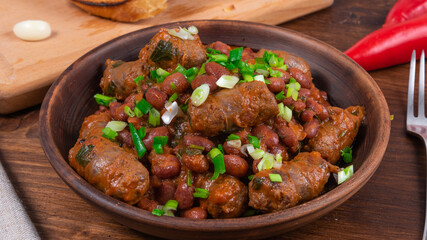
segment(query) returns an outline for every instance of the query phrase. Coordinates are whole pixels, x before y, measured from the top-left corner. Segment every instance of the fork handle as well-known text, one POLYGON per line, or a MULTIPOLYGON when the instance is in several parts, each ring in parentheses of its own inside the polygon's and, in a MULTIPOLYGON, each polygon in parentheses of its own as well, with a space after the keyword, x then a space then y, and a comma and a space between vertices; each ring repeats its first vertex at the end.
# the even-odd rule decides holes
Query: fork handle
MULTIPOLYGON (((426 177, 426 206, 425 221, 424 225, 423 238, 421 239, 426 240, 427 240, 427 174, 426 177)), ((425 137, 423 136, 422 138, 426 147, 426 159, 427 157, 427 137, 425 137)))

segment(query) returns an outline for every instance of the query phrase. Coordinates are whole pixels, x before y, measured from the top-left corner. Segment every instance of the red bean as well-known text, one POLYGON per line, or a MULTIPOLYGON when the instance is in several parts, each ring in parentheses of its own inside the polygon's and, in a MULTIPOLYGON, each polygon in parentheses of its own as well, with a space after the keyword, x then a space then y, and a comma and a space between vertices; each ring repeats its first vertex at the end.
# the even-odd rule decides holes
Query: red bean
POLYGON ((218 89, 218 87, 216 83, 217 79, 213 76, 207 75, 199 75, 201 76, 197 76, 191 83, 191 86, 193 90, 203 84, 208 84, 211 93, 218 89))
POLYGON ((121 142, 123 143, 123 145, 129 148, 132 148, 134 145, 130 131, 126 129, 123 130, 119 132, 118 133, 117 139, 121 142))
POLYGON ((316 119, 311 119, 313 120, 304 124, 304 133, 305 131, 307 135, 306 138, 310 139, 315 137, 317 135, 320 125, 318 120, 316 119))
POLYGON ((152 174, 163 179, 171 178, 176 176, 180 174, 181 164, 177 157, 171 154, 156 154, 156 155, 151 161, 151 170, 152 174))
POLYGON ((320 91, 319 93, 324 100, 327 101, 328 99, 327 93, 324 91, 320 91))
POLYGON ((195 172, 200 173, 206 172, 209 168, 209 163, 205 156, 201 154, 197 155, 193 155, 191 156, 185 153, 184 155, 183 153, 181 160, 183 164, 188 167, 191 171, 195 172))
POLYGON ((228 45, 220 41, 217 41, 211 44, 210 45, 211 48, 219 51, 223 54, 227 55, 228 56, 231 49, 232 48, 228 45))
POLYGON ((281 142, 291 149, 291 151, 294 152, 298 149, 298 139, 294 131, 290 128, 286 126, 282 126, 281 128, 277 129, 277 131, 281 139, 281 142))
POLYGON ((130 95, 124 100, 123 104, 124 104, 132 108, 133 108, 136 102, 140 101, 143 97, 143 93, 134 93, 130 95))
POLYGON ((266 147, 270 149, 271 148, 279 144, 279 136, 271 129, 267 126, 263 124, 257 126, 252 129, 252 134, 256 137, 262 140, 266 145, 266 147))
POLYGON ((204 209, 200 207, 195 207, 181 212, 181 217, 192 219, 206 219, 207 217, 207 211, 204 209))
POLYGON ((230 154, 237 155, 242 157, 245 156, 241 153, 240 148, 236 148, 229 145, 227 141, 225 141, 224 145, 223 143, 223 148, 225 152, 225 153, 230 154))
POLYGON ((222 75, 230 75, 230 72, 224 67, 217 63, 213 62, 209 62, 205 64, 205 70, 207 74, 212 76, 216 78, 217 81, 222 75))
POLYGON ((140 202, 139 202, 137 206, 142 209, 152 212, 157 206, 158 205, 157 202, 146 197, 143 197, 140 202))
POLYGON ((164 127, 159 127, 151 129, 149 131, 147 135, 143 140, 143 142, 148 151, 151 151, 154 138, 154 137, 159 136, 168 136, 169 138, 169 132, 167 128, 167 127, 162 126, 164 127))
POLYGON ((146 92, 145 97, 148 103, 149 103, 155 108, 160 111, 161 110, 164 108, 165 103, 167 99, 167 95, 166 93, 155 88, 149 88, 146 92))
POLYGON ((293 107, 294 105, 294 110, 298 112, 299 112, 305 109, 306 108, 306 104, 300 99, 298 99, 298 100, 294 102, 293 107))
POLYGON ((327 108, 325 106, 321 105, 322 109, 322 112, 318 114, 319 119, 322 121, 323 121, 329 118, 329 114, 327 108))
POLYGON ((268 79, 271 83, 267 85, 270 91, 274 93, 277 93, 281 91, 285 90, 285 82, 282 78, 272 77, 268 78, 268 79))
POLYGON ((300 115, 302 121, 307 122, 311 121, 313 118, 315 114, 311 109, 307 109, 309 110, 305 110, 301 113, 301 117, 300 115))
POLYGON ((247 61, 255 58, 255 52, 250 48, 247 47, 243 49, 242 54, 242 61, 247 61))
POLYGON ((161 90, 169 95, 169 96, 176 92, 181 93, 185 91, 189 86, 189 84, 186 78, 182 73, 176 72, 166 77, 161 86, 161 90))
POLYGON ((185 182, 180 182, 177 187, 176 191, 175 192, 175 199, 178 203, 179 210, 180 209, 187 209, 192 207, 193 205, 194 199, 193 195, 194 191, 194 186, 190 187, 189 188, 185 182))
POLYGON ((118 102, 113 102, 109 104, 110 112, 111 115, 114 120, 121 121, 126 121, 128 117, 128 116, 124 111, 124 109, 125 105, 118 102))
POLYGON ((323 110, 322 111, 322 106, 318 103, 313 100, 313 99, 310 98, 306 100, 306 104, 307 108, 311 108, 317 115, 321 113, 323 110))
POLYGON ((190 100, 191 94, 185 93, 181 94, 180 94, 178 99, 178 103, 181 104, 186 104, 188 100, 189 98, 190 100))
POLYGON ((256 159, 258 160, 254 160, 252 164, 252 170, 254 174, 255 174, 259 172, 257 167, 259 163, 261 160, 262 159, 256 159))
POLYGON ((306 99, 310 97, 311 96, 311 92, 310 90, 305 88, 301 88, 299 91, 298 95, 300 98, 304 97, 306 99))
POLYGON ((275 154, 273 155, 280 154, 282 157, 282 161, 287 161, 289 159, 289 155, 288 155, 286 147, 281 145, 281 144, 276 145, 278 146, 273 147, 270 151, 270 153, 275 154))
POLYGON ((289 68, 289 72, 292 77, 295 78, 298 83, 300 83, 301 87, 310 89, 312 84, 312 81, 310 76, 304 73, 304 72, 297 68, 289 68))
POLYGON ((166 204, 168 200, 172 200, 174 198, 175 190, 176 190, 175 186, 172 182, 168 181, 163 181, 160 187, 156 189, 156 194, 155 194, 157 202, 162 205, 166 204))
POLYGON ((248 170, 248 163, 242 158, 238 156, 234 155, 224 155, 223 157, 226 170, 227 173, 233 176, 238 177, 244 177, 246 174, 248 170))
POLYGON ((211 149, 215 147, 215 145, 212 141, 207 138, 199 136, 188 134, 184 136, 184 143, 186 146, 195 145, 203 147, 205 152, 209 152, 211 149))

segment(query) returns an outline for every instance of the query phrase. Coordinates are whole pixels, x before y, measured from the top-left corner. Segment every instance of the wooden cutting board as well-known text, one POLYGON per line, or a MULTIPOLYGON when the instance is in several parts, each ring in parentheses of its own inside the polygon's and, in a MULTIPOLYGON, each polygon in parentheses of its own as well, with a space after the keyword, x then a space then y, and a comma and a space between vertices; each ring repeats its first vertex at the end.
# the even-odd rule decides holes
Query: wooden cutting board
POLYGON ((33 0, 29 1, 15 1, 10 4, 2 4, 0 8, 1 17, 0 26, 0 114, 6 114, 38 104, 43 100, 44 95, 51 84, 68 66, 86 52, 103 43, 114 38, 132 31, 154 25, 177 21, 205 19, 227 19, 251 21, 275 25, 286 21, 324 8, 333 4, 333 0, 219 0, 212 1, 204 0, 168 0, 168 6, 164 11, 152 18, 135 23, 120 23, 89 15, 72 4, 67 0, 33 0), (50 23, 52 30, 52 36, 45 40, 37 42, 27 42, 19 39, 12 33, 13 26, 18 22, 29 19, 41 19, 50 23))

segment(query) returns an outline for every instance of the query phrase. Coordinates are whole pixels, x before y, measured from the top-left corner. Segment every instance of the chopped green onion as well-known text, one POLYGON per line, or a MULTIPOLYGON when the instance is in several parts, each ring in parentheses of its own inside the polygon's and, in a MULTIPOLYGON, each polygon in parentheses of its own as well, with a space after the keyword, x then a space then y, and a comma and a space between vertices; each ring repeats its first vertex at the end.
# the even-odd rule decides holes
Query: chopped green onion
POLYGON ((282 182, 282 179, 280 174, 269 174, 270 181, 273 182, 282 182))
POLYGON ((211 179, 209 180, 217 179, 219 175, 224 173, 226 172, 225 165, 223 157, 223 155, 219 149, 217 148, 213 148, 209 153, 209 155, 214 165, 214 173, 211 179))
POLYGON ((343 150, 339 151, 341 152, 341 156, 343 157, 344 162, 348 163, 352 162, 352 150, 351 148, 347 146, 347 148, 346 146, 343 150))
POLYGON ((292 111, 288 106, 284 106, 283 102, 278 104, 279 112, 278 116, 282 117, 284 119, 288 122, 290 122, 292 118, 292 111))
POLYGON ((102 136, 111 140, 114 140, 115 138, 118 134, 117 132, 108 127, 106 127, 101 130, 101 131, 103 134, 102 136))
POLYGON ((252 174, 253 175, 249 175, 248 178, 250 181, 253 179, 254 175, 252 174))
POLYGON ((176 211, 178 206, 178 202, 175 200, 168 200, 168 202, 163 206, 162 210, 164 211, 164 215, 169 216, 174 216, 173 212, 171 211, 176 211))
POLYGON ((191 144, 190 144, 189 148, 198 149, 204 151, 205 149, 205 147, 197 145, 191 144))
POLYGON ((229 75, 223 75, 217 80, 216 84, 220 87, 231 89, 232 88, 236 85, 239 80, 239 78, 235 76, 229 75))
POLYGON ((261 74, 265 77, 266 77, 271 73, 267 70, 261 69, 256 69, 255 72, 261 74))
POLYGON ((142 111, 137 107, 135 107, 134 110, 135 115, 137 118, 141 118, 143 115, 142 111))
POLYGON ((205 64, 207 63, 203 63, 200 69, 197 74, 197 75, 201 75, 205 73, 206 73, 205 68, 205 64))
POLYGON ((170 82, 170 87, 173 91, 174 90, 177 88, 175 84, 176 83, 170 82))
POLYGON ((257 167, 259 171, 260 171, 273 168, 274 164, 274 155, 270 153, 265 153, 263 157, 259 163, 258 163, 257 167))
POLYGON ((150 110, 152 108, 151 104, 150 104, 144 99, 142 99, 136 103, 136 107, 140 109, 139 110, 144 114, 147 114, 150 110))
POLYGON ((260 81, 265 83, 265 79, 263 75, 255 75, 257 76, 253 77, 255 81, 260 81))
POLYGON ((210 89, 208 84, 202 84, 194 90, 190 98, 191 99, 191 103, 195 106, 199 106, 205 102, 209 94, 210 89))
POLYGON ((248 149, 249 155, 255 160, 260 159, 264 156, 265 152, 261 149, 258 148, 253 150, 254 151, 249 152, 249 147, 248 149))
POLYGON ((338 178, 337 180, 338 184, 341 184, 347 180, 352 176, 354 172, 353 169, 353 165, 351 165, 341 170, 343 171, 338 172, 338 178))
POLYGON ((239 139, 235 139, 237 140, 231 140, 227 141, 227 145, 234 148, 240 149, 241 147, 241 140, 239 139))
POLYGON ((155 151, 156 154, 161 154, 165 153, 163 151, 163 147, 161 145, 157 144, 156 145, 154 144, 153 143, 152 147, 155 151))
POLYGON ((270 76, 275 77, 282 77, 283 75, 284 74, 280 71, 272 69, 270 69, 270 76))
POLYGON ((131 109, 129 106, 125 106, 124 108, 124 112, 130 117, 134 117, 135 115, 135 114, 131 109))
POLYGON ((226 55, 224 54, 208 54, 208 57, 209 55, 211 61, 218 63, 225 62, 227 62, 227 58, 228 59, 226 55))
POLYGON ((134 79, 134 81, 138 86, 143 79, 144 81, 144 76, 140 75, 134 79))
POLYGON ((293 100, 297 101, 298 95, 298 91, 300 90, 301 86, 294 78, 290 78, 290 79, 289 83, 284 86, 288 89, 286 96, 287 97, 292 97, 293 99, 293 100))
POLYGON ((188 104, 183 104, 179 106, 184 113, 186 113, 188 108, 188 104))
POLYGON ((132 123, 129 123, 129 128, 131 133, 132 139, 134 143, 139 159, 141 159, 147 150, 146 149, 140 137, 139 136, 137 131, 132 123))
POLYGON ((151 108, 149 112, 149 122, 152 126, 156 126, 160 125, 160 114, 155 108, 151 108))
POLYGON ((142 126, 138 131, 138 134, 141 140, 142 139, 146 136, 146 128, 142 126))
POLYGON ((178 97, 178 95, 175 91, 175 94, 174 92, 168 100, 168 102, 172 102, 176 100, 178 97))
POLYGON ((186 70, 181 64, 177 64, 179 65, 175 68, 174 73, 176 72, 180 72, 180 73, 184 74, 186 70))
POLYGON ((197 67, 193 67, 186 70, 184 74, 187 79, 187 80, 191 85, 191 83, 198 74, 199 70, 197 67))
POLYGON ((195 188, 195 192, 193 194, 194 197, 199 198, 203 198, 205 199, 209 197, 209 191, 205 189, 201 188, 195 188))
POLYGON ((219 54, 222 53, 218 50, 213 49, 211 48, 207 48, 206 51, 207 53, 212 54, 219 54))
MULTIPOLYGON (((191 32, 185 28, 179 27, 179 31, 178 32, 174 29, 169 29, 168 32, 171 35, 182 39, 183 40, 194 40, 194 38, 191 32)), ((194 33, 194 30, 193 31, 194 33)))
POLYGON ((240 140, 241 139, 240 136, 234 134, 230 134, 227 138, 227 141, 236 140, 240 140))
POLYGON ((104 106, 109 107, 109 105, 112 101, 113 102, 117 101, 116 98, 107 96, 100 94, 95 94, 94 97, 96 101, 99 105, 103 105, 104 106))
POLYGON ((283 101, 285 99, 284 92, 285 91, 283 91, 279 92, 279 93, 275 95, 275 98, 279 101, 283 101))
POLYGON ((223 155, 225 153, 223 148, 222 144, 218 144, 218 148, 223 155))
POLYGON ((163 146, 167 145, 168 139, 168 137, 166 136, 155 136, 153 140, 153 146, 152 144, 154 151, 155 149, 156 154, 163 154, 163 146))
POLYGON ((229 52, 228 62, 240 61, 242 59, 243 47, 239 47, 234 49, 229 52))
POLYGON ((254 136, 248 135, 248 139, 250 144, 252 144, 254 148, 260 148, 260 142, 258 138, 254 136))
POLYGON ((162 216, 164 213, 165 212, 161 209, 157 209, 157 208, 153 210, 152 213, 153 215, 161 217, 159 216, 162 216))
POLYGON ((162 83, 166 77, 170 75, 170 73, 165 70, 161 68, 159 68, 156 70, 151 71, 151 78, 156 80, 157 83, 162 83))
POLYGON ((194 35, 197 34, 198 34, 198 30, 196 26, 191 26, 188 28, 188 32, 189 32, 194 35))
POLYGON ((251 74, 243 73, 242 76, 245 82, 252 82, 254 79, 252 72, 251 74))
POLYGON ((107 127, 116 132, 119 132, 125 129, 127 125, 127 123, 123 121, 109 121, 106 126, 107 127))
POLYGON ((394 119, 394 115, 390 115, 390 121, 393 121, 394 119))
POLYGON ((190 187, 192 186, 192 174, 190 170, 188 170, 187 175, 187 186, 190 187))

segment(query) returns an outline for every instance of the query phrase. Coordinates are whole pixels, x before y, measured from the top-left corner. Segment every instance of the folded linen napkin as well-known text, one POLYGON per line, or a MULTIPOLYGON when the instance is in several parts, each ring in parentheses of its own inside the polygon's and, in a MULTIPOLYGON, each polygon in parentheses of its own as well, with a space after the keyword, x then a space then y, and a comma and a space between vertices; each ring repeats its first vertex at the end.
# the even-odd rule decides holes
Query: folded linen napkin
POLYGON ((20 239, 36 240, 40 239, 40 238, 33 224, 27 214, 11 183, 0 161, 0 239, 11 240, 22 240, 20 239))

